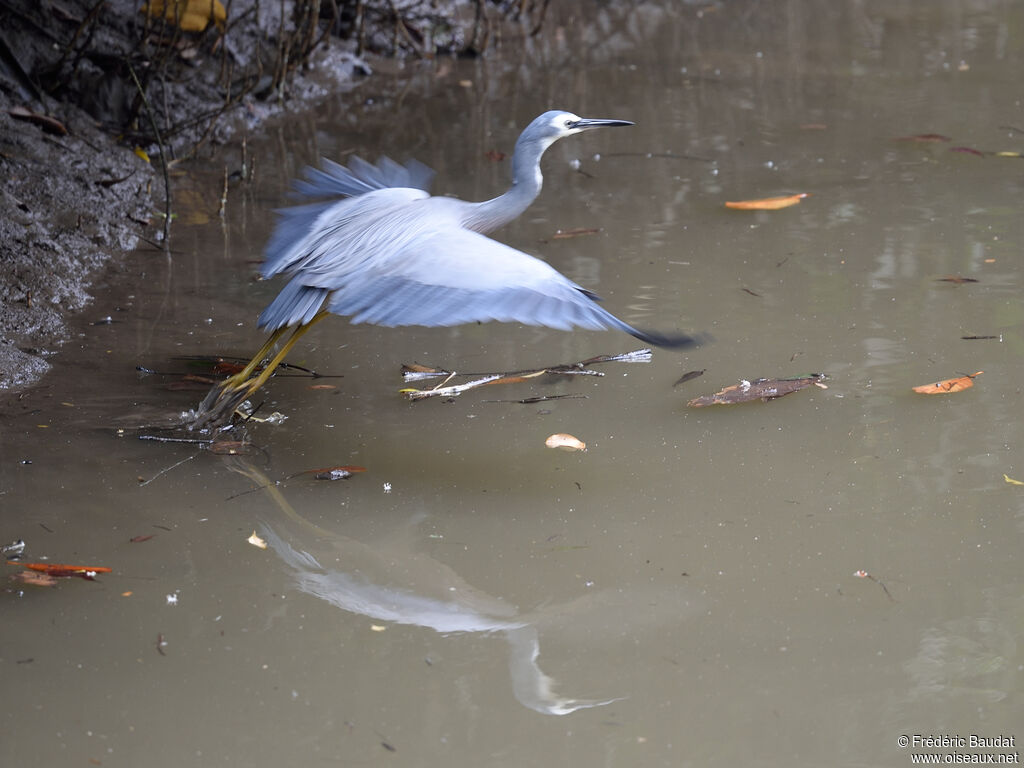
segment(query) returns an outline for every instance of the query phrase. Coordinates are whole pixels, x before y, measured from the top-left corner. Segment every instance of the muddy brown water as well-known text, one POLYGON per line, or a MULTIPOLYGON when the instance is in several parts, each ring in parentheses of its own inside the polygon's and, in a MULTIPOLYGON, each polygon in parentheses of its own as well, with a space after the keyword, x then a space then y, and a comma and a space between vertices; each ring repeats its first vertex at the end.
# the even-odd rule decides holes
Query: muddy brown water
POLYGON ((582 24, 551 25, 521 61, 447 62, 397 72, 249 140, 258 181, 231 189, 224 223, 215 216, 224 166, 238 167, 239 148, 180 177, 173 258, 137 252, 84 319, 40 387, 2 404, 1 538, 26 540, 29 559, 108 566, 114 573, 44 588, 5 583, 0 659, 5 686, 0 753, 4 765, 319 765, 498 766, 909 765, 912 752, 1015 754, 1017 748, 900 748, 900 736, 1022 737, 1024 489, 1003 479, 1024 479, 1020 415, 1024 161, 950 150, 1024 151, 1022 7, 996 2, 642 8, 582 24), (288 420, 250 430, 257 450, 239 458, 136 439, 136 425, 161 423, 197 403, 202 392, 167 389, 174 377, 136 374, 134 366, 184 371, 179 355, 252 353, 262 340, 253 320, 279 285, 251 279, 289 178, 319 156, 415 156, 439 171, 435 191, 481 200, 502 190, 508 167, 485 153, 509 150, 524 123, 549 106, 637 121, 636 127, 564 139, 547 153, 542 198, 499 239, 544 257, 635 325, 710 331, 715 343, 682 354, 657 350, 651 364, 607 364, 605 376, 479 390, 452 401, 405 402, 399 364, 416 361, 468 371, 515 370, 639 348, 629 336, 488 324, 444 329, 382 329, 333 318, 314 329, 290 360, 336 378, 277 377, 266 389, 264 412, 282 411, 288 420), (829 386, 771 402, 696 410, 686 400, 744 379, 826 372, 829 386), (810 192, 799 206, 770 213, 726 211, 724 201, 810 192), (983 369, 972 389, 951 396, 916 396, 911 386, 983 369), (291 474, 331 465, 365 465, 367 472, 337 483, 291 474), (588 442, 586 454, 550 451, 543 439, 562 431, 588 442), (587 396, 528 404, 507 401, 545 393, 587 396), (553 240, 556 230, 598 227, 597 234, 553 240), (927 132, 949 136, 949 142, 894 141, 927 132), (270 544, 265 551, 246 543, 254 529, 270 544), (706 374, 673 388, 693 368, 706 374))

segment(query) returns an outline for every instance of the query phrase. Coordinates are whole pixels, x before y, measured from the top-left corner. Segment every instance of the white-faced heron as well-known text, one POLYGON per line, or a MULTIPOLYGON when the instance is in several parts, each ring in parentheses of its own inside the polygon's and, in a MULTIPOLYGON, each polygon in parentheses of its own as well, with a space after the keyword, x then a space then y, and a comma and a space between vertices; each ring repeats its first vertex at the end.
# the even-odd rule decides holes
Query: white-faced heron
POLYGON ((601 307, 595 294, 573 282, 543 261, 484 236, 521 215, 542 190, 541 158, 546 149, 560 138, 594 128, 632 125, 630 121, 582 118, 566 111, 548 111, 533 120, 519 136, 512 159, 513 181, 510 190, 491 200, 474 203, 427 193, 433 172, 414 160, 403 166, 382 157, 375 166, 353 156, 347 168, 324 159, 321 169, 307 169, 305 179, 294 186, 298 197, 321 200, 279 211, 280 218, 268 244, 262 273, 265 278, 284 273, 290 280, 258 319, 259 326, 273 333, 244 369, 213 388, 199 408, 196 423, 209 423, 230 415, 237 405, 261 387, 297 341, 313 325, 331 313, 385 326, 444 326, 496 320, 557 328, 619 329, 655 346, 682 347, 698 343, 694 337, 664 335, 638 330, 601 307), (261 370, 262 364, 289 328, 293 333, 261 370))

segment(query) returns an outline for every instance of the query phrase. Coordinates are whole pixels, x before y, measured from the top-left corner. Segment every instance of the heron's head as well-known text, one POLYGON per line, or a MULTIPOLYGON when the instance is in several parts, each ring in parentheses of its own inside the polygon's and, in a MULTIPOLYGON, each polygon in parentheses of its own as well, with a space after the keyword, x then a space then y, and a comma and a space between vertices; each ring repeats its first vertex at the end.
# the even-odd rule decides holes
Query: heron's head
POLYGON ((605 119, 583 118, 573 113, 557 110, 553 110, 544 113, 532 121, 522 134, 521 141, 530 141, 539 143, 543 148, 547 148, 553 142, 564 137, 587 130, 603 127, 628 126, 634 124, 630 121, 611 119, 605 119))

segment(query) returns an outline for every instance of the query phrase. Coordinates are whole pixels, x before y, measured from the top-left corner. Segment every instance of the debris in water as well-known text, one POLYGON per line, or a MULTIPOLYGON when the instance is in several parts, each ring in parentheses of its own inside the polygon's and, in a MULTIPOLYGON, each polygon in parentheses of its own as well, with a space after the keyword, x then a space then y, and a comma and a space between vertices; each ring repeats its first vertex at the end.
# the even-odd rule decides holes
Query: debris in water
POLYGON ((791 195, 758 199, 726 202, 725 207, 736 210, 776 210, 790 207, 797 204, 803 199, 809 196, 809 193, 800 193, 791 195))
POLYGON ((111 573, 112 569, 107 567, 93 566, 81 566, 41 562, 29 563, 8 560, 7 564, 20 566, 29 570, 42 573, 54 577, 68 577, 75 576, 89 580, 94 580, 96 575, 100 573, 111 573))
POLYGON ((551 434, 546 440, 545 445, 550 448, 554 448, 574 452, 586 451, 586 444, 572 435, 564 433, 551 434))
POLYGON ((751 381, 743 380, 738 384, 727 387, 713 394, 697 397, 688 402, 688 407, 704 407, 714 405, 722 405, 735 404, 759 400, 766 402, 801 390, 813 385, 823 388, 828 388, 823 382, 827 377, 824 373, 813 373, 800 377, 776 379, 772 378, 762 378, 751 381))
POLYGON ((399 391, 408 399, 414 401, 431 397, 454 397, 477 387, 488 385, 524 382, 545 375, 570 375, 604 376, 604 372, 593 370, 590 366, 603 363, 616 362, 630 363, 649 362, 653 357, 650 349, 645 348, 631 352, 617 355, 601 355, 580 361, 534 369, 510 372, 482 373, 461 373, 440 369, 430 369, 425 366, 415 365, 402 365, 402 373, 406 381, 445 376, 436 387, 428 390, 419 390, 412 388, 406 388, 399 391), (458 376, 473 376, 480 377, 458 385, 443 386, 458 376))
POLYGON ((983 371, 978 371, 973 374, 965 374, 959 377, 940 381, 930 384, 913 387, 913 391, 922 394, 942 394, 955 393, 974 386, 973 379, 983 373, 983 371))
POLYGON ((857 570, 853 575, 859 578, 866 578, 878 584, 883 590, 886 595, 891 601, 895 601, 883 582, 880 581, 865 570, 857 570))

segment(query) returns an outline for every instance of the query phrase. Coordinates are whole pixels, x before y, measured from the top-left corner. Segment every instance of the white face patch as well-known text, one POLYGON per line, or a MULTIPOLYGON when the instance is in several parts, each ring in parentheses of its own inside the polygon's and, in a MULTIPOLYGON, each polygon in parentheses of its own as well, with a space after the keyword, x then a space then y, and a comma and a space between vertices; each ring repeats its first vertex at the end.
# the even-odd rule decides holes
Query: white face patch
POLYGON ((562 136, 570 135, 579 132, 578 128, 571 127, 582 118, 572 113, 561 113, 552 121, 552 126, 557 129, 562 136))

